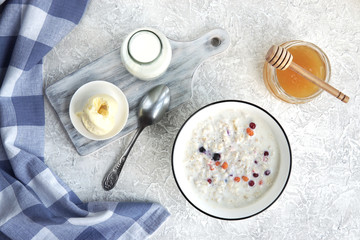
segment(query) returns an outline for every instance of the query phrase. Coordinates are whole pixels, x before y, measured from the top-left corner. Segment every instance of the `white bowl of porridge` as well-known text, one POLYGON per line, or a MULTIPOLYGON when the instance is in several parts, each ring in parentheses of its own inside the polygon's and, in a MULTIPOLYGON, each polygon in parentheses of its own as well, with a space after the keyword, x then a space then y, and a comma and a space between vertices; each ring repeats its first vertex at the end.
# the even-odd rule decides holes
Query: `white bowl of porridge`
POLYGON ((207 215, 221 219, 232 220, 239 220, 253 216, 265 210, 276 201, 284 190, 289 178, 291 170, 291 150, 289 142, 283 129, 276 119, 263 109, 251 103, 233 100, 211 103, 197 111, 183 124, 175 140, 172 155, 172 163, 173 173, 177 184, 184 197, 196 208, 207 215))

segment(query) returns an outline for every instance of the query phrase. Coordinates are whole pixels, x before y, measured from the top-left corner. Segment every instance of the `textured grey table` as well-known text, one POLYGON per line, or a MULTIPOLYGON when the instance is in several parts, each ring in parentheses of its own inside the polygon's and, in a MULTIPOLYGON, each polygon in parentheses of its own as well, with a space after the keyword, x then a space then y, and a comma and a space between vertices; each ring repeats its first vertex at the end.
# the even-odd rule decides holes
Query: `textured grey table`
POLYGON ((91 2, 80 24, 55 48, 46 56, 44 70, 45 86, 52 84, 105 54, 119 47, 124 37, 133 29, 145 26, 155 27, 174 40, 189 41, 214 28, 224 28, 231 36, 231 45, 227 51, 204 62, 194 74, 193 99, 166 116, 160 123, 145 130, 138 140, 124 168, 118 184, 113 191, 105 192, 100 184, 104 174, 122 152, 130 139, 131 135, 115 141, 98 151, 85 157, 78 155, 50 104, 46 100, 46 128, 45 161, 74 191, 84 201, 106 200, 113 201, 153 201, 162 203, 172 215, 150 239, 210 239, 261 239, 358 239, 360 235, 360 161, 359 108, 360 100, 357 94, 360 90, 360 2, 356 0, 317 1, 313 0, 235 1, 143 1, 100 0, 91 2), (276 203, 263 213, 247 220, 231 222, 217 220, 202 214, 187 203, 177 188, 172 175, 170 160, 172 144, 179 128, 190 114, 205 104, 222 99, 240 99, 254 103, 266 109, 277 118, 287 133, 293 149, 293 165, 291 178, 285 191, 276 203), (271 45, 294 39, 299 39, 315 43, 327 53, 332 66, 331 82, 352 98, 347 105, 324 93, 313 102, 302 105, 290 105, 277 100, 269 94, 262 81, 262 69, 266 52, 271 45))

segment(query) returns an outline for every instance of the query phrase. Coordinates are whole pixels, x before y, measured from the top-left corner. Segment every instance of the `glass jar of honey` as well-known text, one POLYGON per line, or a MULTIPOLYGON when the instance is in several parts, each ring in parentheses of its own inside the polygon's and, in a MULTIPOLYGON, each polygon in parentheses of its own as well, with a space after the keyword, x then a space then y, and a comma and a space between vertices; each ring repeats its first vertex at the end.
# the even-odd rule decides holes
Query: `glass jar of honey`
MULTIPOLYGON (((277 98, 289 103, 297 104, 309 102, 319 95, 323 90, 305 78, 290 69, 289 68, 283 71, 273 67, 267 62, 265 62, 263 74, 265 84, 269 91, 277 98)), ((331 73, 330 63, 325 53, 318 47, 312 43, 296 40, 286 42, 280 45, 289 51, 293 57, 293 61, 313 74, 326 82, 329 82, 331 73)))

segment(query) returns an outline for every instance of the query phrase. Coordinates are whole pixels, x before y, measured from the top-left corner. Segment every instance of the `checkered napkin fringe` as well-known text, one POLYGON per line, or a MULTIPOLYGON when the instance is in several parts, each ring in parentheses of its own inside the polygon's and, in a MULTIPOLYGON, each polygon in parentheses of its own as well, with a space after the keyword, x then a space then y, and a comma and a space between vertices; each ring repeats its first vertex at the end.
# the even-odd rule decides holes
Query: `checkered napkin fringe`
POLYGON ((0 239, 67 239, 144 239, 155 231, 170 214, 158 204, 144 203, 118 203, 106 202, 82 203, 79 199, 44 163, 44 126, 45 122, 42 74, 42 59, 79 21, 86 8, 87 0, 0 0, 0 156, 0 239))

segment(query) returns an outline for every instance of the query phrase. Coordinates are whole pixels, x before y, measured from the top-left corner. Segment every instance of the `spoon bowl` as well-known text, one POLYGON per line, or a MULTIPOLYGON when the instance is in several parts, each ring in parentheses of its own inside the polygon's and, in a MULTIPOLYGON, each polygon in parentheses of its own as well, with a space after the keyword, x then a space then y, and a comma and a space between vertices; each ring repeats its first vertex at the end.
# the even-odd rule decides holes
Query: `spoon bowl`
POLYGON ((141 101, 139 108, 138 115, 140 128, 142 126, 147 126, 158 123, 169 108, 170 100, 170 95, 169 88, 164 85, 160 85, 155 87, 149 91, 147 95, 145 95, 141 101))
POLYGON ((158 85, 150 90, 142 99, 139 106, 138 115, 138 119, 139 127, 122 156, 114 166, 108 172, 103 180, 103 188, 108 191, 115 187, 124 164, 134 144, 138 137, 145 127, 150 125, 155 124, 160 121, 166 112, 169 108, 170 102, 170 92, 168 87, 164 85, 158 85))

